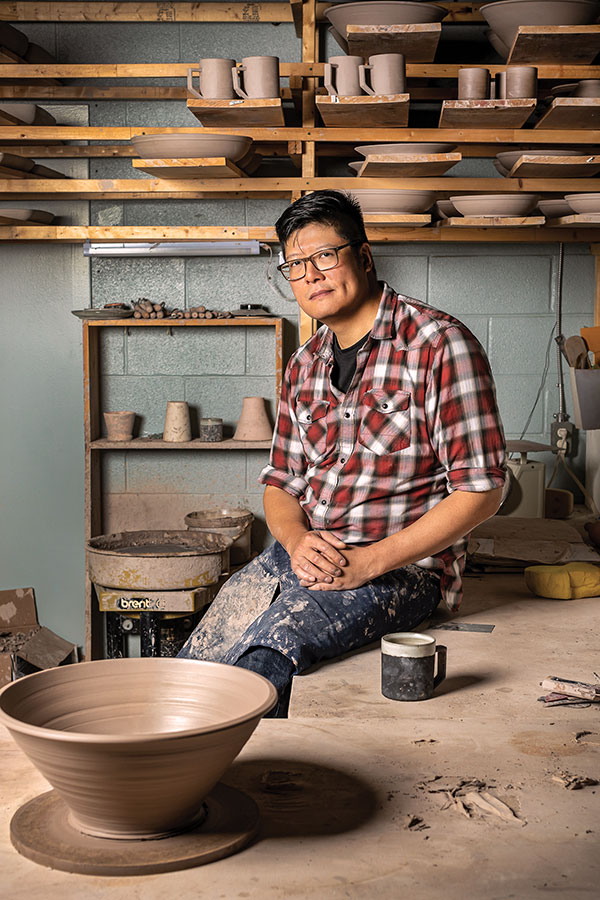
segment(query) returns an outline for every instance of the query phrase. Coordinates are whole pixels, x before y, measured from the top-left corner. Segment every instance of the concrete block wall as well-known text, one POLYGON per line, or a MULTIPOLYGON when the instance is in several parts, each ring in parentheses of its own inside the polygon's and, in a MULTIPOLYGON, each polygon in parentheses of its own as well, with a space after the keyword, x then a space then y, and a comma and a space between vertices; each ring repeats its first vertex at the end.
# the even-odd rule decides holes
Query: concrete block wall
MULTIPOLYGON (((3 457, 11 463, 2 473, 2 581, 1 587, 36 586, 42 622, 71 640, 83 640, 83 449, 80 323, 69 315, 70 309, 145 296, 175 306, 210 305, 227 309, 245 302, 261 303, 288 320, 288 351, 298 338, 296 306, 273 293, 266 280, 267 258, 83 259, 81 247, 0 245, 3 304, 12 328, 3 330, 3 353, 14 377, 4 383, 3 457)), ((375 246, 378 273, 398 290, 453 313, 473 330, 490 356, 507 437, 519 438, 537 394, 555 316, 556 244, 419 244, 375 246)), ((204 328, 180 334, 110 331, 102 344, 103 408, 133 408, 140 414, 139 429, 146 433, 161 432, 167 399, 186 399, 197 415, 220 415, 232 430, 245 394, 267 396, 274 413, 273 340, 268 329, 204 328)), ((196 452, 156 451, 104 455, 105 530, 121 524, 178 527, 189 510, 221 504, 249 506, 259 518, 253 535, 258 548, 269 540, 261 515, 262 488, 255 482, 267 452, 196 452)), ((242 56, 276 52, 284 61, 300 60, 300 43, 289 25, 43 24, 19 26, 63 62, 194 62, 204 55, 242 56)), ((69 223, 126 224, 272 224, 286 204, 280 200, 233 198, 229 200, 105 202, 39 205, 54 209, 69 223)), ((95 102, 62 105, 59 115, 96 125, 194 125, 195 121, 182 102, 95 102)), ((593 260, 587 246, 568 245, 565 258, 563 332, 568 335, 593 321, 593 260)), ((547 443, 553 412, 557 411, 556 355, 551 341, 548 377, 525 437, 547 443)), ((126 159, 62 163, 81 177, 144 177, 126 159)), ((450 174, 496 175, 489 160, 466 160, 450 174)), ((346 173, 344 163, 322 164, 323 173, 346 173)), ((572 463, 581 478, 584 472, 583 449, 572 463)), ((554 485, 573 488, 562 473, 554 485)), ((545 458, 549 472, 555 459, 548 453, 545 458)), ((573 410, 567 384, 567 409, 573 410)))

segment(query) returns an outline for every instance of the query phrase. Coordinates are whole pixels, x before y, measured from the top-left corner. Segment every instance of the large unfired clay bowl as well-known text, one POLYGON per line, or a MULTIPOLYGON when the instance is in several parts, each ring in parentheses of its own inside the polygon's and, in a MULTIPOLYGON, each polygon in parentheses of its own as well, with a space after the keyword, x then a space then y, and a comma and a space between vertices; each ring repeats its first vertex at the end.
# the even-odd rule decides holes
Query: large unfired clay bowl
POLYGON ((437 5, 424 2, 402 2, 402 0, 368 0, 368 2, 354 2, 337 4, 328 8, 325 12, 326 17, 344 39, 347 34, 346 29, 348 24, 361 25, 423 24, 441 21, 447 14, 447 10, 437 5))
POLYGON ((225 552, 231 546, 232 540, 221 535, 204 532, 176 530, 126 532, 96 536, 86 543, 89 576, 93 583, 123 589, 172 590, 190 589, 215 583, 222 572, 225 552))
POLYGON ((538 201, 538 207, 541 213, 548 218, 555 218, 557 217, 571 215, 573 211, 569 204, 563 199, 547 199, 538 201))
POLYGON ((588 213, 596 213, 600 212, 600 193, 592 193, 566 194, 564 198, 574 212, 583 214, 588 213))
POLYGON ((594 23, 600 14, 600 3, 595 0, 500 0, 483 6, 479 9, 493 31, 508 48, 512 47, 519 25, 581 25, 594 23))
POLYGON ((588 151, 587 148, 561 148, 539 147, 537 148, 531 148, 507 151, 496 154, 496 158, 504 168, 510 171, 522 155, 538 156, 581 156, 587 153, 591 155, 593 151, 588 151))
POLYGON ((174 132, 165 134, 141 135, 131 138, 131 142, 139 156, 144 159, 165 158, 198 158, 225 157, 235 162, 242 158, 248 151, 252 143, 252 138, 241 135, 218 134, 178 133, 174 132))
POLYGON ((99 837, 134 839, 165 836, 194 826, 201 812, 201 804, 250 737, 261 717, 272 708, 278 695, 271 683, 261 676, 241 668, 216 663, 172 658, 141 658, 97 661, 48 669, 13 682, 0 692, 0 722, 7 727, 15 741, 68 805, 72 824, 81 831, 99 837))
POLYGON ((435 200, 435 192, 429 191, 382 189, 353 189, 352 193, 359 202, 363 213, 390 213, 397 214, 404 213, 409 214, 424 213, 432 206, 435 200))
POLYGON ((520 193, 522 194, 486 194, 455 196, 449 197, 452 203, 462 216, 525 216, 533 210, 539 200, 537 195, 520 193))
POLYGON ((456 149, 456 145, 448 143, 437 143, 408 142, 404 143, 388 143, 364 145, 359 145, 354 148, 357 152, 364 156, 379 154, 410 155, 415 154, 434 154, 449 153, 456 149))

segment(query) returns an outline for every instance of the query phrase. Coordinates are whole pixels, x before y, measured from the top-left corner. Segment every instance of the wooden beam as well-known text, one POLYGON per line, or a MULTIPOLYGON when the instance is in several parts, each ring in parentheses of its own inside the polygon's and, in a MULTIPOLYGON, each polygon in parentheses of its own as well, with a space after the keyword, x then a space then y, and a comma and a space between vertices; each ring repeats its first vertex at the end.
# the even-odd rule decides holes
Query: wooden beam
POLYGON ((231 2, 227 3, 211 2, 180 2, 171 0, 155 2, 109 2, 86 0, 62 2, 22 2, 16 0, 0 5, 0 21, 19 22, 161 22, 165 23, 196 22, 286 23, 293 21, 290 4, 286 2, 231 2))

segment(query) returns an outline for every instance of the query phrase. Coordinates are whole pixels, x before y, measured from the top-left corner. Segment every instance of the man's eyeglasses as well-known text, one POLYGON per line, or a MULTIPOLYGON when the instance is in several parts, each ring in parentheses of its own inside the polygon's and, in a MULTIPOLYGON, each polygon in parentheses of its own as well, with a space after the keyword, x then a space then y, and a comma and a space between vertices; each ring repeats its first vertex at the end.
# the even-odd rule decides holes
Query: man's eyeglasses
POLYGON ((326 271, 335 267, 339 264, 339 251, 345 247, 361 245, 362 241, 356 240, 332 247, 322 249, 308 257, 295 259, 291 260, 280 265, 277 268, 288 281, 294 281, 302 279, 306 275, 307 267, 307 263, 311 262, 314 267, 319 271, 326 271))

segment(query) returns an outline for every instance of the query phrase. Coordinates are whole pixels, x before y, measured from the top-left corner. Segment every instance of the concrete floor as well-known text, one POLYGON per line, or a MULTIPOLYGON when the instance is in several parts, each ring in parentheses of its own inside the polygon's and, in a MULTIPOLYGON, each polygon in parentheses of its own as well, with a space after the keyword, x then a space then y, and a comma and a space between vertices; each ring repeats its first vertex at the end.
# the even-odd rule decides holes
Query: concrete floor
POLYGON ((375 646, 295 679, 290 720, 264 720, 224 780, 254 796, 261 810, 262 832, 253 845, 238 855, 201 868, 163 875, 115 879, 70 875, 37 866, 16 854, 8 840, 8 821, 19 805, 48 787, 7 736, 0 738, 4 774, 0 782, 0 815, 4 822, 0 835, 1 896, 17 900, 51 900, 79 895, 92 898, 163 900, 172 898, 347 898, 444 898, 448 900, 526 900, 554 895, 571 900, 596 898, 600 881, 600 785, 569 791, 551 777, 561 772, 600 778, 600 705, 583 708, 546 708, 538 701, 540 679, 549 674, 590 681, 600 669, 600 598, 567 602, 538 600, 527 592, 521 576, 488 576, 467 579, 465 604, 455 621, 491 623, 496 627, 491 634, 435 631, 436 637, 448 646, 448 680, 431 701, 403 705, 383 698, 379 690, 379 654, 375 646), (508 821, 482 814, 469 818, 436 787, 449 790, 468 778, 484 783, 489 793, 507 803, 522 821, 508 821))

